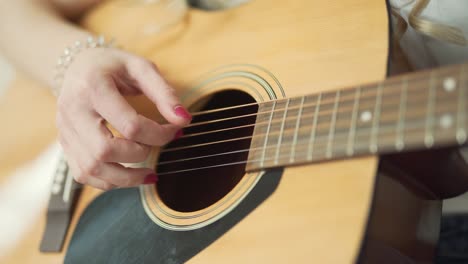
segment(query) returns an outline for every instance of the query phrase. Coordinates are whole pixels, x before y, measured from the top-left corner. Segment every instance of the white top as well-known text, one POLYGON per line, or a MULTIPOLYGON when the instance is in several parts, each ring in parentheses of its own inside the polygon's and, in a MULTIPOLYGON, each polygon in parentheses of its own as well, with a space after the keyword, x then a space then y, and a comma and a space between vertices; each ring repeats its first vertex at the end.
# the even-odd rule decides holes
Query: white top
MULTIPOLYGON (((416 69, 435 67, 442 65, 466 62, 468 61, 468 46, 462 46, 439 40, 421 33, 413 28, 408 24, 408 17, 415 4, 418 0, 390 0, 391 7, 400 14, 406 21, 408 25, 407 30, 402 37, 400 43, 401 47, 407 56, 412 66, 416 69)), ((433 22, 455 27, 460 29, 466 39, 468 39, 468 1, 464 0, 431 0, 424 10, 421 12, 420 17, 433 22)))

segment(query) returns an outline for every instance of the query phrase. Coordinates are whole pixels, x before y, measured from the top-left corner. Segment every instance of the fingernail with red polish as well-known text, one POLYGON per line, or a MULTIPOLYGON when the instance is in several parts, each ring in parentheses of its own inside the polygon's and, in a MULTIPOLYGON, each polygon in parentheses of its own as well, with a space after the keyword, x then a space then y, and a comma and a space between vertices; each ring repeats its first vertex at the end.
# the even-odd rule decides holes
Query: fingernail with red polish
POLYGON ((154 174, 150 174, 145 177, 143 184, 153 184, 157 182, 158 181, 158 177, 157 175, 153 173, 154 174))
POLYGON ((176 115, 185 119, 192 119, 192 117, 190 113, 182 106, 181 105, 177 105, 174 109, 174 111, 176 115))
POLYGON ((183 136, 184 134, 182 129, 180 130, 178 130, 175 135, 174 138, 174 140, 176 140, 183 136))

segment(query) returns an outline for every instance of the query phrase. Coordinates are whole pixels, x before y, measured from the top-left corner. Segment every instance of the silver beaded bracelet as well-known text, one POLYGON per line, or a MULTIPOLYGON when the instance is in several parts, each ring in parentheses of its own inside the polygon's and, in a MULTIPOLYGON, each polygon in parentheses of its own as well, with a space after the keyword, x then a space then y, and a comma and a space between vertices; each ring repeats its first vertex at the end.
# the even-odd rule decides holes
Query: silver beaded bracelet
POLYGON ((72 62, 76 55, 83 51, 87 49, 94 48, 106 48, 114 46, 113 40, 107 42, 103 36, 90 36, 84 41, 77 41, 72 45, 65 48, 63 52, 58 59, 55 70, 54 79, 53 78, 54 84, 52 88, 52 91, 55 96, 59 96, 66 71, 72 62))

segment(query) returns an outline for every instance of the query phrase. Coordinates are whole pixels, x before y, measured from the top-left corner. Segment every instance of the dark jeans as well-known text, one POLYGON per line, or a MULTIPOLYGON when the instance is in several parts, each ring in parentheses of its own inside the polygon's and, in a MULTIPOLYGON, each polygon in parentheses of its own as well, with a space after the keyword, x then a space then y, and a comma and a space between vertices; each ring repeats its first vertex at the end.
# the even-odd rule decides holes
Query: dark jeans
POLYGON ((437 253, 436 264, 468 264, 468 214, 457 214, 455 215, 447 215, 442 217, 441 225, 441 229, 437 253))

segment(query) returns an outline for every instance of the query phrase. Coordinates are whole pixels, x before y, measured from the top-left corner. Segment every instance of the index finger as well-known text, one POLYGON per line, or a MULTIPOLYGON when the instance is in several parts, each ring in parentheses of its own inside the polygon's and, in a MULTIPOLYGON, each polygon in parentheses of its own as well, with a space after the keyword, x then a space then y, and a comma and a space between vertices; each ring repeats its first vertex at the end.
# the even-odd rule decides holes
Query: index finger
POLYGON ((94 107, 98 114, 109 123, 122 135, 127 139, 135 141, 143 144, 155 146, 161 146, 171 141, 181 126, 170 124, 166 124, 162 125, 137 113, 118 91, 111 77, 107 77, 97 83, 98 87, 96 88, 98 93, 93 100, 94 107))
POLYGON ((157 107, 162 116, 169 122, 180 126, 184 126, 190 123, 192 117, 190 114, 182 105, 174 90, 160 74, 155 64, 150 61, 137 57, 127 59, 127 70, 129 74, 137 83, 140 89, 157 107))

